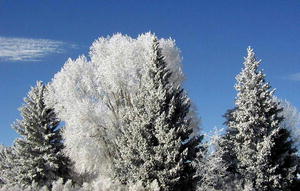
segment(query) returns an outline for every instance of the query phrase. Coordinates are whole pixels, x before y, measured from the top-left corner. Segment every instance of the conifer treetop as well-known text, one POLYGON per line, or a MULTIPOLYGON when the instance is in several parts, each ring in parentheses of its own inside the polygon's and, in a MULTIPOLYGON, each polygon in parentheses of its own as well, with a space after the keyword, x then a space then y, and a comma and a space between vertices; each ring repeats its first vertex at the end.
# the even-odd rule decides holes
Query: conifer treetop
POLYGON ((283 119, 280 113, 282 109, 279 105, 279 103, 274 100, 273 95, 275 90, 265 81, 265 74, 259 68, 261 61, 257 60, 254 52, 252 48, 248 48, 247 51, 248 54, 244 62, 244 67, 240 73, 236 77, 237 82, 235 86, 237 92, 237 96, 235 101, 236 107, 231 114, 232 119, 228 123, 229 129, 235 129, 236 135, 233 137, 234 141, 234 148, 237 159, 237 171, 244 179, 245 183, 250 183, 255 189, 267 191, 277 189, 289 189, 295 177, 295 151, 291 142, 289 132, 280 125, 283 119))

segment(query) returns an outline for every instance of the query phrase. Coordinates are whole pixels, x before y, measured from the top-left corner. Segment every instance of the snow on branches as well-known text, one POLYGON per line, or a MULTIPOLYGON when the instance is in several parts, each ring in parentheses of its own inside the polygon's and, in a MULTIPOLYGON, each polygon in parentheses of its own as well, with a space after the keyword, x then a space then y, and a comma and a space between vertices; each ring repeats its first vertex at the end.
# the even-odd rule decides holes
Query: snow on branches
MULTIPOLYGON (((147 68, 146 64, 150 62, 152 51, 152 40, 153 34, 149 33, 145 33, 134 39, 128 36, 118 34, 105 38, 101 37, 91 45, 89 57, 81 56, 75 60, 69 59, 59 73, 55 75, 50 85, 50 90, 46 99, 49 106, 53 106, 60 117, 66 124, 63 134, 65 141, 67 155, 71 158, 75 159, 75 167, 78 172, 83 173, 101 174, 106 175, 111 172, 114 155, 116 138, 120 133, 120 126, 119 111, 123 106, 124 100, 139 89, 141 81, 141 76, 146 72, 147 68)), ((173 85, 177 86, 182 84, 184 77, 182 72, 180 52, 172 39, 160 39, 159 41, 167 63, 167 67, 173 74, 170 80, 173 85)), ((197 117, 193 117, 195 129, 197 125, 197 117)), ((191 110, 190 115, 196 116, 191 110)))

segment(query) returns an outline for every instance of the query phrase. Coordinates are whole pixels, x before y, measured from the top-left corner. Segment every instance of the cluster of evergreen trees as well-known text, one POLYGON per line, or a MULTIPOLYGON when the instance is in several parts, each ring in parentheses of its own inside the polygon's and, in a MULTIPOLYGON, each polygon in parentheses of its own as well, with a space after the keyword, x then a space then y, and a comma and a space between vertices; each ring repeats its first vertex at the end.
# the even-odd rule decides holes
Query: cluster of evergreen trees
POLYGON ((7 189, 11 186, 17 186, 21 189, 39 188, 57 190, 136 190, 185 191, 242 190, 265 191, 296 190, 299 185, 297 178, 300 166, 296 146, 296 141, 283 113, 284 109, 278 99, 274 99, 274 91, 265 80, 265 75, 259 68, 260 62, 256 59, 253 49, 249 48, 241 73, 237 76, 235 108, 230 110, 225 114, 227 130, 224 134, 216 139, 214 152, 209 151, 201 133, 198 129, 198 120, 193 109, 191 101, 182 86, 182 73, 178 51, 173 40, 158 39, 152 33, 146 33, 135 39, 118 34, 110 38, 101 38, 95 41, 91 49, 90 60, 82 56, 75 60, 69 60, 47 87, 40 82, 30 90, 20 111, 23 118, 12 126, 21 135, 11 147, 1 148, 0 157, 0 178, 3 188, 7 189), (59 128, 60 119, 65 122, 65 127, 59 128))

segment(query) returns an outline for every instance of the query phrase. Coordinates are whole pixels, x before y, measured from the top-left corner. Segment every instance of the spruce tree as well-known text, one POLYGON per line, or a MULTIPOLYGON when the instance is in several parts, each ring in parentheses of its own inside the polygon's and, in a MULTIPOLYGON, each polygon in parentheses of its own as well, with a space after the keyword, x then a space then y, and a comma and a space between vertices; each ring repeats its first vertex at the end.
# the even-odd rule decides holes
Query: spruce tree
POLYGON ((12 149, 15 156, 15 159, 12 170, 15 176, 11 183, 15 183, 21 185, 30 185, 34 182, 41 186, 47 185, 47 186, 51 185, 51 182, 60 178, 67 178, 69 175, 69 160, 62 154, 63 145, 59 125, 60 122, 52 108, 47 108, 44 103, 44 95, 46 91, 46 87, 42 82, 38 81, 35 87, 32 88, 24 100, 25 104, 19 109, 23 120, 18 120, 12 127, 22 136, 16 140, 12 149))
POLYGON ((123 112, 122 134, 119 139, 118 144, 120 154, 116 162, 116 170, 118 179, 126 183, 131 183, 141 182, 145 186, 156 180, 162 191, 175 190, 193 190, 195 187, 195 181, 194 177, 196 169, 192 164, 198 153, 201 148, 199 145, 201 141, 202 137, 198 137, 192 136, 193 130, 190 124, 191 120, 187 115, 190 108, 190 101, 183 89, 179 87, 172 86, 169 80, 172 74, 166 67, 166 63, 164 57, 161 52, 157 39, 153 36, 152 54, 153 58, 148 65, 148 71, 142 77, 140 88, 138 92, 131 98, 123 112))
POLYGON ((235 103, 237 108, 231 114, 232 119, 228 123, 229 128, 235 130, 236 134, 234 138, 234 146, 238 163, 237 164, 237 170, 243 179, 244 184, 251 185, 254 190, 264 190, 268 191, 281 190, 291 190, 296 179, 297 169, 295 150, 288 131, 279 125, 283 119, 280 115, 281 109, 278 104, 273 98, 274 91, 265 80, 265 74, 258 68, 261 62, 256 59, 253 49, 248 48, 248 55, 245 59, 244 66, 240 74, 236 77, 237 83, 235 87, 238 92, 235 103))
POLYGON ((0 145, 0 178, 2 183, 6 184, 13 181, 14 182, 16 181, 15 174, 13 171, 13 167, 15 166, 16 162, 16 157, 11 147, 6 147, 2 145, 0 145))

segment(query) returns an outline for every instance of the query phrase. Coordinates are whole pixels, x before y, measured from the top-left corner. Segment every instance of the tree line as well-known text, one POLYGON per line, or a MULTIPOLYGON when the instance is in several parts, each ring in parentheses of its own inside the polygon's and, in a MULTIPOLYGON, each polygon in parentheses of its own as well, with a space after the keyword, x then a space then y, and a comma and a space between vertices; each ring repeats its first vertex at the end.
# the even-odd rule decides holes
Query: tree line
POLYGON ((29 92, 20 109, 22 119, 15 122, 12 126, 20 136, 10 147, 0 146, 0 170, 1 190, 38 190, 69 191, 74 190, 90 191, 94 190, 169 191, 241 191, 293 191, 299 189, 299 174, 300 166, 298 153, 300 114, 292 105, 275 97, 274 91, 268 83, 252 48, 248 48, 242 71, 237 75, 235 87, 237 93, 234 107, 224 114, 226 131, 208 142, 203 139, 204 134, 199 127, 199 119, 193 103, 183 87, 184 76, 182 71, 180 51, 172 39, 158 39, 153 33, 146 33, 134 38, 117 33, 111 37, 101 37, 94 42, 90 49, 89 57, 81 56, 74 60, 70 58, 47 85, 39 81, 29 92), (215 146, 211 150, 209 144, 215 146))

